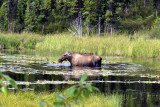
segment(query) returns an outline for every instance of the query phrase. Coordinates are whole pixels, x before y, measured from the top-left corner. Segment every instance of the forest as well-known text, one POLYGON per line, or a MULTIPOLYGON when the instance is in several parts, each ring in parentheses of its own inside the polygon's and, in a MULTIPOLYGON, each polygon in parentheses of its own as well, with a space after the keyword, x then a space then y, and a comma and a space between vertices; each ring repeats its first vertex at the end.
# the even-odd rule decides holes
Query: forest
POLYGON ((0 0, 0 32, 11 32, 20 33, 24 31, 31 32, 48 34, 46 33, 53 33, 70 32, 74 34, 78 34, 79 36, 86 35, 96 34, 100 35, 106 33, 120 32, 125 33, 123 32, 132 34, 141 30, 151 29, 158 26, 160 22, 159 16, 160 2, 159 0, 0 0))

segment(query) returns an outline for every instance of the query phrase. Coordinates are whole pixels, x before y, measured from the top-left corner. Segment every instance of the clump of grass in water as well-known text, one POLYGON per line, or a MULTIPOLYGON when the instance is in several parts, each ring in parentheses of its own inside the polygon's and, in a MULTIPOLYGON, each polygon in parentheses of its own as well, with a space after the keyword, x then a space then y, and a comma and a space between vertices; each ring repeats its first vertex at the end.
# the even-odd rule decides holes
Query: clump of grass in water
MULTIPOLYGON (((84 102, 84 107, 121 107, 122 105, 122 97, 119 97, 121 96, 117 94, 109 95, 111 94, 105 95, 101 94, 95 95, 97 94, 92 94, 92 95, 89 99, 85 99, 86 102, 84 102)), ((79 106, 74 106, 77 107, 79 106)))
POLYGON ((79 52, 92 53, 100 55, 113 55, 128 56, 132 56, 153 57, 160 57, 160 51, 159 46, 160 48, 160 40, 152 39, 147 38, 143 36, 142 37, 138 35, 134 35, 132 38, 124 35, 106 35, 102 37, 81 37, 83 38, 76 37, 72 37, 69 35, 61 34, 53 36, 49 35, 45 38, 45 40, 39 43, 37 43, 36 48, 37 51, 43 51, 52 52, 59 51, 63 53, 64 52, 69 50, 72 52, 79 52))

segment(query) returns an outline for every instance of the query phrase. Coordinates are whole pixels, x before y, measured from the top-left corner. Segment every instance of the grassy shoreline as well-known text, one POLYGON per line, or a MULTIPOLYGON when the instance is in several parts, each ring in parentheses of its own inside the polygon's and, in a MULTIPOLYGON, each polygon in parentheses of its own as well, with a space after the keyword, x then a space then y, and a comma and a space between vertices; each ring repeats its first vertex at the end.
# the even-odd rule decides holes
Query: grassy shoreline
MULTIPOLYGON (((52 106, 53 103, 56 99, 55 94, 57 94, 60 92, 48 93, 50 92, 38 93, 31 91, 26 91, 24 92, 20 92, 16 93, 16 94, 12 92, 8 93, 8 95, 4 95, 3 93, 0 93, 0 104, 4 107, 35 107, 39 107, 40 100, 41 101, 45 101, 47 104, 43 107, 48 107, 52 106)), ((97 94, 92 94, 89 99, 84 99, 84 105, 83 107, 105 107, 103 106, 112 107, 121 107, 122 105, 122 97, 120 95, 116 94, 111 94, 113 95, 107 94, 109 95, 97 94)), ((83 106, 81 105, 74 105, 74 107, 81 107, 83 106)))
POLYGON ((82 37, 84 38, 73 37, 63 34, 59 35, 53 35, 55 36, 50 35, 45 38, 43 42, 38 42, 35 49, 38 51, 45 52, 43 51, 52 52, 58 51, 63 52, 68 51, 68 50, 72 52, 92 53, 100 55, 104 55, 121 56, 140 57, 160 57, 160 40, 156 39, 151 39, 146 36, 141 36, 137 35, 130 37, 131 36, 121 35, 106 35, 102 37, 96 37, 98 36, 90 37, 82 37))
POLYGON ((101 37, 94 36, 92 37, 81 37, 83 38, 75 37, 71 37, 70 34, 66 33, 51 35, 46 35, 44 36, 36 34, 29 33, 15 34, 0 33, 0 46, 4 46, 5 48, 14 49, 34 49, 37 51, 51 53, 57 52, 57 51, 62 53, 66 51, 88 53, 92 53, 100 55, 124 56, 137 57, 153 57, 160 58, 160 40, 156 39, 151 39, 147 36, 141 35, 143 34, 129 36, 123 35, 116 35, 118 34, 110 35, 105 35, 101 37))

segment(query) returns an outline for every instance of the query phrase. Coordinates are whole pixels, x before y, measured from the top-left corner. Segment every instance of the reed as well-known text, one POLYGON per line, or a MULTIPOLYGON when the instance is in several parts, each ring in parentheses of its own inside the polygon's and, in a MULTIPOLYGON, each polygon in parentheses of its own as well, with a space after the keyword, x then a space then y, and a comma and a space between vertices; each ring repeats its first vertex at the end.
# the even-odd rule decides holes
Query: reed
POLYGON ((4 47, 8 49, 34 49, 38 52, 49 53, 63 53, 66 51, 76 52, 87 53, 92 53, 100 55, 111 55, 113 56, 117 55, 124 56, 145 57, 160 57, 160 40, 158 39, 150 39, 146 33, 141 32, 141 33, 130 36, 123 34, 106 35, 99 37, 98 36, 88 37, 85 36, 81 38, 72 36, 68 33, 54 34, 56 35, 49 34, 44 36, 36 34, 30 33, 13 34, 11 33, 0 33, 0 48, 4 47))
MULTIPOLYGON (((56 94, 58 94, 58 92, 51 93, 47 92, 42 93, 38 93, 30 91, 25 91, 27 92, 20 92, 16 93, 16 94, 12 92, 8 93, 8 95, 4 95, 3 93, 0 93, 0 102, 1 106, 6 107, 39 107, 40 100, 41 101, 47 102, 45 103, 47 104, 43 107, 51 107, 56 98, 55 95, 56 94)), ((89 99, 84 99, 83 107, 121 107, 122 105, 122 98, 117 94, 110 95, 96 94, 92 94, 89 99)), ((74 106, 77 107, 82 107, 82 104, 78 105, 75 104, 74 106)))
MULTIPOLYGON (((100 94, 96 95, 92 95, 89 99, 86 99, 84 103, 84 107, 121 107, 122 105, 122 97, 121 97, 117 94, 109 95, 111 94, 106 95, 100 94)), ((79 107, 77 104, 75 107, 79 107)), ((81 107, 83 107, 82 104, 81 107)))
POLYGON ((4 47, 6 49, 33 49, 37 43, 38 42, 40 42, 41 41, 43 37, 39 35, 31 33, 23 33, 19 34, 13 33, 0 33, 0 43, 1 47, 4 47))
POLYGON ((64 52, 66 51, 86 53, 92 53, 100 55, 115 55, 126 56, 145 57, 160 57, 160 40, 156 39, 151 39, 145 36, 133 35, 135 36, 116 35, 106 35, 102 37, 95 37, 97 36, 91 37, 85 37, 81 38, 77 37, 72 37, 68 35, 62 34, 58 34, 60 35, 53 35, 55 36, 49 35, 46 37, 45 38, 43 42, 41 42, 37 43, 36 48, 37 51, 53 53, 58 51, 63 53, 64 52))

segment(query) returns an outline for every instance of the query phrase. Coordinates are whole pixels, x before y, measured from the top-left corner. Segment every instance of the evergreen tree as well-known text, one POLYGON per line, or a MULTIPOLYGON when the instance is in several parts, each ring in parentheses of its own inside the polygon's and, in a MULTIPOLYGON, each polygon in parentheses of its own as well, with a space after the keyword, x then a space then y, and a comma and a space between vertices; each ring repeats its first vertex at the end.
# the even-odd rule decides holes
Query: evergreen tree
POLYGON ((7 18, 8 14, 7 15, 8 11, 8 7, 7 9, 8 3, 8 1, 4 1, 1 6, 0 9, 0 21, 1 19, 0 24, 0 31, 7 31, 8 29, 8 16, 7 18))
POLYGON ((25 9, 26 1, 24 0, 18 0, 17 9, 17 13, 16 24, 16 28, 18 32, 22 32, 22 31, 24 28, 24 23, 25 13, 25 9))
POLYGON ((30 0, 28 0, 27 4, 27 8, 26 8, 24 21, 25 25, 27 31, 33 31, 36 26, 36 23, 37 19, 36 21, 35 10, 35 4, 34 0, 33 2, 30 0))
POLYGON ((96 8, 97 5, 96 0, 83 0, 84 4, 83 13, 84 19, 85 17, 85 22, 84 23, 86 27, 86 34, 89 35, 91 30, 91 23, 97 22, 96 21, 96 13, 97 15, 96 11, 97 7, 96 8))

